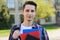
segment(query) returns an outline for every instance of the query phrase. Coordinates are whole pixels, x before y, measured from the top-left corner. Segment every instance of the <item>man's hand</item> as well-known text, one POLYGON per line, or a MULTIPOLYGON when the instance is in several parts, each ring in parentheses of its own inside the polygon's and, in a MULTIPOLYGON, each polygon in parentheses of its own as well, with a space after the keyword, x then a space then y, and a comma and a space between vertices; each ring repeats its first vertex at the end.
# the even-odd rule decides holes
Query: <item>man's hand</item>
POLYGON ((20 35, 20 34, 19 30, 15 30, 12 37, 15 39, 17 39, 20 35))

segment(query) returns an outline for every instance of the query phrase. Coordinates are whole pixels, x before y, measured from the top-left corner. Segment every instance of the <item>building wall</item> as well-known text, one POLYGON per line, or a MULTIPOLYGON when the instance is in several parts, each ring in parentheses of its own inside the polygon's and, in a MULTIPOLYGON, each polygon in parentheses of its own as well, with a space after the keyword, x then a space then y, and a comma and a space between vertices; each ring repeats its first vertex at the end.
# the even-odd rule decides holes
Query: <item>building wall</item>
POLYGON ((60 25, 60 0, 54 0, 57 2, 55 2, 56 14, 56 23, 59 27, 60 25))
MULTIPOLYGON (((50 24, 55 24, 56 22, 56 17, 51 17, 50 20, 52 21, 46 22, 45 19, 40 19, 40 24, 47 24, 45 25, 50 24)), ((15 9, 13 10, 9 10, 11 15, 15 15, 15 9)), ((54 6, 55 1, 56 0, 51 0, 51 2, 54 6)), ((20 2, 18 1, 19 3, 18 6, 20 4, 24 4, 22 3, 20 3, 21 2, 22 2, 22 0, 20 0, 21 1, 20 2)), ((19 12, 19 14, 21 14, 20 10, 18 10, 19 12)), ((21 7, 23 5, 19 6, 21 7)), ((19 18, 18 20, 20 20, 19 18)), ((8 2, 7 1, 7 3, 8 3, 8 2)))
POLYGON ((45 19, 40 19, 40 24, 44 25, 55 24, 56 24, 56 17, 52 17, 51 16, 50 21, 46 22, 45 19))

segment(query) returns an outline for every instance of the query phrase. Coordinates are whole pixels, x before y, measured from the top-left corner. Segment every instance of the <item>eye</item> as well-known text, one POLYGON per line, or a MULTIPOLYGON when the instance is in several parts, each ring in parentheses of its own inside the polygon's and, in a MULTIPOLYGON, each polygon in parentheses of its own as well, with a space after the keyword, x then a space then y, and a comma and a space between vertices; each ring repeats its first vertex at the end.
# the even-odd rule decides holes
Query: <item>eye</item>
POLYGON ((31 12, 34 12, 34 10, 31 10, 31 12))
POLYGON ((29 12, 29 10, 26 10, 26 12, 29 12))

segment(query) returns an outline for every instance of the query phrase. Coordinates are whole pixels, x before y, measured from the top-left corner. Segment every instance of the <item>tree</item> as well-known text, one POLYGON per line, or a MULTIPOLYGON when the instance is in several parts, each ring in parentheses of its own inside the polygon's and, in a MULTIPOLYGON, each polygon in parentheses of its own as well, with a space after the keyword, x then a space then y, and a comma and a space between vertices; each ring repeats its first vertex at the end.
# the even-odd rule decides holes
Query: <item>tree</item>
POLYGON ((0 3, 0 29, 4 29, 8 28, 9 24, 8 26, 10 17, 9 13, 8 8, 4 1, 1 0, 0 3))
POLYGON ((50 0, 44 1, 46 0, 32 0, 37 3, 37 10, 36 17, 38 21, 43 18, 43 19, 47 19, 47 21, 50 16, 55 16, 55 10, 54 6, 51 2, 50 0))
POLYGON ((44 18, 49 15, 50 17, 53 13, 54 15, 55 10, 53 6, 49 0, 48 1, 48 2, 43 1, 45 0, 39 0, 37 1, 38 0, 34 1, 37 3, 37 12, 36 16, 38 16, 40 18, 44 18))

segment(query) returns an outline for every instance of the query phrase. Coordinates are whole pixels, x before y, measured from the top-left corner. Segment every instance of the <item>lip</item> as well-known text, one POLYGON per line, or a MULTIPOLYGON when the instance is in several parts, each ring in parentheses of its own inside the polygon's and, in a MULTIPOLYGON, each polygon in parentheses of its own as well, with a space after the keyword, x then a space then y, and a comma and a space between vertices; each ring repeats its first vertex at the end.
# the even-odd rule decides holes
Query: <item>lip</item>
POLYGON ((27 15, 26 17, 28 18, 32 18, 32 15, 27 15))
POLYGON ((33 16, 28 16, 28 18, 31 18, 33 16))

